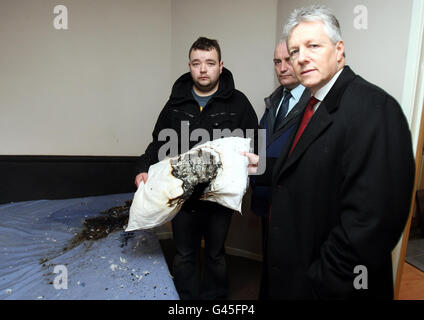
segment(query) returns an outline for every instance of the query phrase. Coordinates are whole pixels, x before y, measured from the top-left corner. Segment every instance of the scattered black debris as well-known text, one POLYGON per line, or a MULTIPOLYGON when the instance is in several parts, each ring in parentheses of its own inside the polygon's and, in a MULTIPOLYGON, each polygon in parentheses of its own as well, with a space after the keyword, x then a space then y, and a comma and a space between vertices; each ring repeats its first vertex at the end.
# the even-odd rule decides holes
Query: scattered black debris
POLYGON ((120 247, 123 248, 121 247, 127 246, 128 242, 128 240, 135 237, 135 233, 133 232, 127 232, 125 233, 120 235, 120 239, 121 243, 120 247))
MULTIPOLYGON (((133 200, 127 200, 124 205, 110 208, 110 209, 100 212, 100 215, 94 217, 88 218, 83 221, 83 227, 81 231, 76 234, 71 240, 69 244, 62 248, 62 252, 65 252, 73 248, 87 240, 96 240, 107 237, 111 233, 118 230, 122 230, 128 223, 129 215, 129 210, 133 200)), ((49 264, 46 263, 54 257, 44 257, 39 259, 39 264, 46 269, 55 266, 54 262, 49 264)), ((121 247, 127 245, 128 239, 134 237, 134 233, 129 233, 121 237, 121 247)), ((91 241, 86 248, 87 251, 91 247, 92 243, 91 241)), ((47 283, 53 284, 50 278, 47 283)), ((53 274, 46 274, 43 276, 50 276, 53 274)), ((85 283, 80 284, 85 288, 85 283)), ((108 288, 104 289, 108 291, 108 288)))
POLYGON ((117 230, 122 230, 124 226, 128 224, 129 212, 130 207, 132 203, 132 199, 125 202, 125 205, 121 206, 113 207, 105 211, 101 211, 101 215, 85 219, 83 222, 83 229, 73 237, 70 245, 64 248, 64 251, 68 250, 73 248, 84 241, 89 240, 96 240, 101 239, 107 237, 111 233, 117 230))
POLYGON ((47 262, 51 259, 47 258, 40 258, 39 260, 39 264, 42 265, 43 268, 48 268, 56 266, 56 264, 54 263, 47 264, 47 262))
MULTIPOLYGON (((68 244, 61 251, 65 252, 75 247, 81 243, 88 240, 96 240, 107 237, 111 233, 118 230, 122 230, 124 226, 128 224, 129 214, 129 210, 133 200, 127 200, 124 205, 110 208, 110 209, 100 212, 100 215, 94 217, 88 218, 83 221, 83 227, 81 231, 75 234, 68 244)), ((44 267, 46 267, 46 263, 53 258, 46 258, 40 258, 39 263, 44 267)), ((131 236, 130 234, 120 241, 126 244, 126 243, 131 236)), ((91 247, 92 243, 90 243, 85 250, 87 250, 91 247)))

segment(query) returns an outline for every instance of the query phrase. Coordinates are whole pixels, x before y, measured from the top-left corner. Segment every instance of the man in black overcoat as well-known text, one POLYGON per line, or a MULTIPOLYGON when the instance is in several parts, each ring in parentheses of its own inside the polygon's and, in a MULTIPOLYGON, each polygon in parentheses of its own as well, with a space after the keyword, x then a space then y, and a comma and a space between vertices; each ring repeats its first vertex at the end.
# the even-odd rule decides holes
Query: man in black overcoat
MULTIPOLYGON (((268 299, 393 299, 392 251, 398 242, 404 229, 409 214, 414 178, 414 160, 409 126, 398 102, 386 92, 357 75, 345 63, 345 54, 338 21, 328 8, 320 6, 311 6, 293 11, 285 28, 290 58, 294 70, 301 83, 312 92, 312 97, 304 112, 301 122, 291 138, 292 142, 282 153, 274 168, 272 181, 273 187, 267 246, 265 257, 267 268, 266 280, 268 299)), ((253 167, 257 159, 250 153, 249 158, 253 167)))

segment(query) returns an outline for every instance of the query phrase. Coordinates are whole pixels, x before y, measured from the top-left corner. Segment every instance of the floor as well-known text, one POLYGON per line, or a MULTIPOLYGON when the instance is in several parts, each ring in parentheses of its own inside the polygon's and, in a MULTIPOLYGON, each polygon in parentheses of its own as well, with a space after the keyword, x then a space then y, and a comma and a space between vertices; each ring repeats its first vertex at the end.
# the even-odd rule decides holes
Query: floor
POLYGON ((405 262, 403 270, 402 277, 399 294, 399 300, 424 300, 424 272, 423 272, 409 264, 405 262))
POLYGON ((404 264, 399 294, 399 300, 424 300, 424 233, 417 222, 413 221, 411 228, 406 255, 406 260, 404 264))
POLYGON ((420 270, 424 272, 424 232, 422 232, 420 227, 416 224, 412 224, 409 237, 406 255, 406 262, 420 270))

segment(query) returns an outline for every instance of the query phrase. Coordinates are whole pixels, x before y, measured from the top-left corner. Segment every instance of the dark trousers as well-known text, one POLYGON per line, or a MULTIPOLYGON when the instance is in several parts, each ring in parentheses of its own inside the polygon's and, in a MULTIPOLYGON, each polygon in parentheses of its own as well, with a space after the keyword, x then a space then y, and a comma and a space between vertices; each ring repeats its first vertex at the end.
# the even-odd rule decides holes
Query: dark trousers
POLYGON ((225 242, 231 222, 233 211, 211 202, 203 201, 204 205, 188 208, 183 207, 180 212, 172 219, 173 235, 176 248, 176 254, 173 263, 174 282, 181 300, 194 299, 226 299, 228 288, 228 280, 225 256, 225 242), (200 273, 200 251, 202 236, 204 240, 203 274, 200 273))

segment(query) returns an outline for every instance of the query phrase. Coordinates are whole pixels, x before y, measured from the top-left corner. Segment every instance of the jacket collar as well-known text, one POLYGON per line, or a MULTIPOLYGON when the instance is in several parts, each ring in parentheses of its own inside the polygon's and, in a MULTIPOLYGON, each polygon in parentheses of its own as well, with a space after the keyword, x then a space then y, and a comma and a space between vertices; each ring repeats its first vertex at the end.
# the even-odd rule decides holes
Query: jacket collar
POLYGON ((274 128, 275 132, 274 134, 278 136, 280 135, 282 131, 284 131, 287 127, 292 125, 294 120, 302 113, 308 102, 310 97, 310 92, 309 90, 305 88, 302 94, 299 99, 298 103, 291 109, 278 128, 274 128))
POLYGON ((275 89, 273 93, 269 96, 264 99, 266 108, 267 109, 269 110, 271 108, 276 104, 274 103, 278 103, 282 96, 284 89, 285 88, 281 85, 276 89, 275 89))
POLYGON ((355 73, 351 69, 349 66, 345 66, 343 70, 335 83, 322 102, 320 108, 324 105, 327 109, 328 113, 334 112, 339 106, 340 99, 349 83, 354 80, 355 77, 357 77, 355 73))
POLYGON ((267 143, 267 145, 272 144, 273 141, 279 137, 284 130, 289 126, 293 125, 293 123, 305 107, 310 97, 310 91, 306 88, 304 89, 302 94, 299 99, 298 103, 291 109, 284 120, 280 125, 278 129, 274 133, 274 129, 271 125, 275 120, 275 116, 272 112, 273 109, 281 100, 284 88, 283 86, 279 86, 272 94, 264 99, 266 107, 263 120, 264 121, 264 125, 267 129, 269 136, 267 143))

